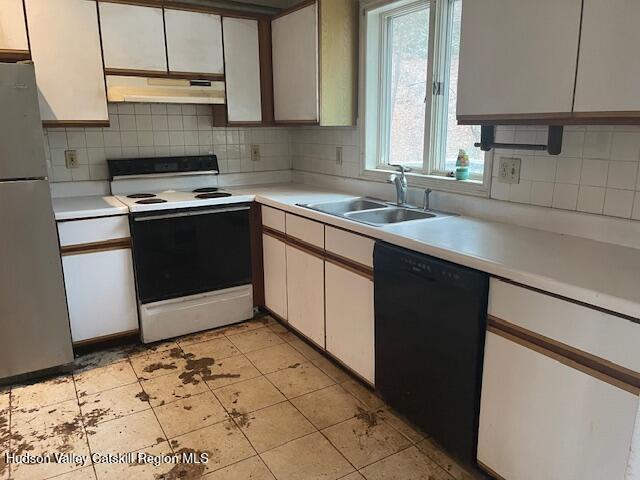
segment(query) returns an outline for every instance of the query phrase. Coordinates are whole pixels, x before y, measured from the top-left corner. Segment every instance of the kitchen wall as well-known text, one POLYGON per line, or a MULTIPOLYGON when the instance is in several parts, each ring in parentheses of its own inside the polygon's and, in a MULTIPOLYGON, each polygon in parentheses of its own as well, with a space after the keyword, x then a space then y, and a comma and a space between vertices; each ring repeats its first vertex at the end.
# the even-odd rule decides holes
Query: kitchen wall
MULTIPOLYGON (((640 220, 640 126, 583 126, 577 127, 566 127, 561 156, 534 155, 529 151, 496 150, 495 154, 491 190, 491 198, 504 201, 621 218, 640 220), (516 156, 522 158, 520 183, 511 185, 497 182, 499 156, 516 156)), ((330 128, 306 127, 290 130, 293 169, 303 171, 358 178, 360 170, 359 130, 355 128, 330 128), (336 146, 343 146, 343 164, 336 163, 336 146)), ((515 143, 546 143, 546 129, 538 127, 499 127, 496 141, 515 143)))
POLYGON ((212 128, 211 106, 202 105, 158 104, 119 104, 111 103, 109 107, 110 128, 64 128, 45 129, 45 144, 50 178, 55 182, 106 180, 108 176, 106 159, 136 157, 205 154, 211 152, 217 154, 221 173, 252 172, 291 169, 291 158, 289 152, 289 131, 285 128, 212 128), (66 169, 64 152, 68 149, 77 150, 80 166, 73 169, 66 169), (251 144, 260 146, 260 161, 251 161, 251 144))

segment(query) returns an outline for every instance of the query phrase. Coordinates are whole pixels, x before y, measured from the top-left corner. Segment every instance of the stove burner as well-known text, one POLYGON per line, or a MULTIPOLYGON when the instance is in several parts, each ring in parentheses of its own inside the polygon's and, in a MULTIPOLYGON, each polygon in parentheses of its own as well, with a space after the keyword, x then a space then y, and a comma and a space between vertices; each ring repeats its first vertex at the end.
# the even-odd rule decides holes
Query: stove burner
POLYGON ((133 198, 131 199, 141 198, 139 199, 150 198, 154 197, 157 195, 150 193, 137 193, 133 194, 127 195, 127 198, 133 198))
POLYGON ((192 193, 210 193, 217 192, 219 189, 215 187, 202 187, 204 188, 199 188, 192 191, 192 193))
POLYGON ((212 192, 210 193, 202 193, 195 196, 195 198, 200 199, 208 199, 219 198, 228 197, 232 195, 230 193, 218 192, 212 192))
POLYGON ((144 204, 142 205, 150 204, 165 203, 168 201, 160 198, 144 198, 146 199, 139 200, 134 203, 139 204, 144 204))

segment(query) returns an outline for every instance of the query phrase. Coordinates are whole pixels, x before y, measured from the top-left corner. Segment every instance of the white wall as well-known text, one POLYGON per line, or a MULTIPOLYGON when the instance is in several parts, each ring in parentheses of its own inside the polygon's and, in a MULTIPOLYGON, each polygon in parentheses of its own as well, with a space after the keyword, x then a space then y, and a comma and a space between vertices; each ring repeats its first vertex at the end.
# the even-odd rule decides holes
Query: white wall
MULTIPOLYGON (((504 201, 621 218, 640 220, 640 126, 583 126, 566 128, 561 156, 534 155, 529 151, 496 151, 491 189, 491 198, 504 201), (519 184, 510 185, 497 182, 497 170, 500 156, 516 156, 522 158, 521 180, 519 184)), ((294 170, 357 178, 360 174, 360 161, 359 132, 358 128, 332 128, 304 127, 290 130, 292 161, 294 170), (343 146, 343 164, 337 164, 335 160, 335 146, 343 146)), ((546 129, 542 127, 499 127, 497 135, 497 141, 514 143, 546 143, 546 129)))
POLYGON ((111 124, 109 128, 64 128, 45 129, 45 145, 50 179, 55 182, 106 180, 108 176, 106 159, 205 154, 211 152, 217 154, 221 173, 265 171, 291 169, 291 158, 289 152, 289 131, 283 128, 212 128, 211 106, 202 105, 156 104, 114 104, 109 104, 109 116, 111 124), (78 150, 80 168, 69 169, 65 167, 64 151, 68 149, 78 150), (250 148, 252 144, 259 145, 261 158, 258 162, 251 161, 250 148))

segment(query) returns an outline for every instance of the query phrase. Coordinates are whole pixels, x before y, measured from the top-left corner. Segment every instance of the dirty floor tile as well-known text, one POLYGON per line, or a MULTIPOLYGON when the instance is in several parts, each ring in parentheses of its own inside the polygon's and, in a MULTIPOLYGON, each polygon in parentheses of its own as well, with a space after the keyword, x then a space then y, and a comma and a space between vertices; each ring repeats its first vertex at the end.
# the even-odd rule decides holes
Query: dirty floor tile
POLYGON ((323 371, 327 375, 332 378, 335 382, 340 383, 347 381, 353 378, 344 370, 340 368, 330 360, 324 357, 322 357, 313 361, 312 363, 323 371))
POLYGON ((259 454, 290 441, 316 431, 312 424, 288 401, 250 413, 233 418, 259 454))
POLYGON ((122 361, 105 366, 85 371, 75 375, 75 379, 79 397, 93 394, 114 388, 137 382, 137 378, 133 369, 129 361, 122 361))
POLYGON ((388 407, 376 409, 376 412, 380 418, 393 427, 415 444, 424 439, 424 436, 416 429, 411 426, 403 420, 388 407))
POLYGON ((312 361, 323 357, 319 351, 312 347, 304 341, 299 338, 295 338, 288 343, 299 352, 308 359, 312 361))
POLYGON ((25 385, 14 386, 11 391, 11 402, 12 410, 26 410, 48 406, 68 400, 76 398, 76 392, 72 375, 65 375, 41 382, 25 385))
POLYGON ((433 461, 423 454, 415 447, 411 447, 368 466, 361 471, 367 480, 394 480, 400 478, 410 480, 450 480, 450 477, 437 465, 433 461))
POLYGON ((276 480, 273 476, 259 456, 254 456, 216 471, 211 474, 206 476, 206 480, 276 480))
POLYGON ((150 354, 162 352, 174 349, 179 347, 177 343, 173 341, 161 341, 156 343, 136 345, 125 350, 131 358, 143 355, 150 355, 150 354))
POLYGON ((205 383, 197 376, 190 377, 186 382, 184 378, 180 378, 183 372, 179 370, 167 374, 146 380, 142 380, 141 384, 152 406, 157 406, 167 404, 176 400, 183 399, 204 392, 208 390, 205 383))
POLYGON ((247 358, 264 374, 266 374, 290 367, 295 364, 300 364, 307 361, 305 357, 287 343, 277 345, 250 352, 246 354, 247 358))
POLYGON ((355 380, 350 380, 341 384, 344 389, 348 391, 352 394, 369 408, 378 408, 384 406, 384 402, 378 397, 374 393, 374 392, 359 382, 355 380))
POLYGON ((93 466, 87 466, 59 476, 53 477, 57 480, 95 480, 96 477, 93 466))
POLYGON ((470 480, 474 478, 471 474, 461 467, 446 453, 434 442, 429 438, 423 440, 416 445, 419 450, 425 454, 457 480, 470 480))
POLYGON ((261 328, 233 335, 227 335, 227 337, 241 352, 245 353, 279 344, 285 342, 282 339, 268 328, 261 328))
POLYGON ((99 423, 139 412, 150 408, 147 396, 137 381, 131 384, 104 391, 96 394, 84 396, 80 400, 80 406, 82 411, 84 424, 88 427, 93 427, 99 423))
POLYGON ((208 462, 203 465, 203 473, 219 469, 255 455, 255 451, 235 424, 231 421, 226 421, 191 432, 171 440, 171 445, 175 453, 190 452, 207 453, 209 457, 208 462))
POLYGON ((184 353, 193 355, 198 358, 211 358, 216 361, 239 354, 240 353, 236 347, 225 337, 221 337, 198 343, 183 346, 184 353))
POLYGON ((268 316, 264 316, 259 318, 245 322, 240 323, 224 328, 225 335, 230 336, 249 331, 257 329, 262 328, 275 324, 277 322, 268 316))
POLYGON ((98 480, 105 480, 140 479, 181 478, 179 477, 170 477, 169 473, 176 465, 169 463, 162 463, 157 466, 143 461, 143 455, 149 456, 172 455, 172 451, 167 441, 136 452, 136 461, 132 463, 95 463, 95 469, 97 474, 98 480))
POLYGON ((355 466, 359 469, 412 445, 409 441, 394 429, 380 420, 375 413, 363 412, 354 418, 328 428, 322 431, 336 448, 355 466))
POLYGON ((142 379, 148 379, 157 377, 177 371, 182 372, 186 365, 186 359, 182 350, 178 348, 174 348, 167 351, 159 352, 147 355, 138 356, 131 358, 131 363, 138 377, 142 379))
POLYGON ((215 389, 227 385, 254 378, 261 376, 260 372, 255 367, 244 355, 237 355, 236 356, 225 358, 217 361, 211 366, 210 371, 204 378, 207 384, 211 389, 215 389))
POLYGON ((92 428, 88 428, 88 437, 92 452, 111 453, 124 453, 135 451, 161 443, 166 439, 153 411, 148 410, 117 419, 101 423, 92 428))
POLYGON ((335 480, 343 477, 355 469, 345 459, 320 433, 313 433, 261 454, 262 458, 270 470, 278 480, 335 480))
POLYGON ((358 402, 355 397, 345 390, 339 385, 334 385, 290 400, 318 429, 323 429, 341 422, 350 418, 354 417, 360 412, 363 405, 358 402))
POLYGON ((217 338, 224 337, 224 329, 215 329, 202 332, 195 333, 181 337, 176 340, 177 344, 182 347, 199 343, 217 338))
POLYGON ((340 479, 341 480, 365 480, 365 476, 364 478, 359 472, 354 472, 340 479))
POLYGON ((210 425, 214 424, 229 418, 225 410, 220 403, 212 393, 207 391, 207 392, 193 396, 154 408, 155 412, 162 427, 168 438, 172 438, 195 430, 210 425))
POLYGON ((78 373, 83 370, 96 368, 109 365, 121 361, 126 360, 128 357, 127 348, 117 347, 104 350, 101 350, 81 355, 75 358, 74 362, 75 372, 78 373))
POLYGON ((300 364, 293 364, 289 368, 272 373, 266 376, 273 384, 289 398, 292 398, 326 387, 335 383, 334 381, 311 363, 304 363, 300 364))
POLYGON ((269 382, 263 376, 253 379, 223 387, 214 391, 215 394, 225 408, 234 416, 240 414, 247 413, 279 403, 287 399, 269 382))

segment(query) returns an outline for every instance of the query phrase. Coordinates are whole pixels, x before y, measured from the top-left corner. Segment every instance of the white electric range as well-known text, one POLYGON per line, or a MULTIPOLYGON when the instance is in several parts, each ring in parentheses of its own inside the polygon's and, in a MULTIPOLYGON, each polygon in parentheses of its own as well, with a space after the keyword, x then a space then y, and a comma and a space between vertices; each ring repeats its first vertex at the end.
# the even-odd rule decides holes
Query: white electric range
POLYGON ((217 186, 218 165, 215 155, 202 156, 108 160, 112 193, 129 208, 129 215, 142 341, 147 343, 243 321, 253 316, 252 258, 251 239, 252 197, 227 192, 217 186))

